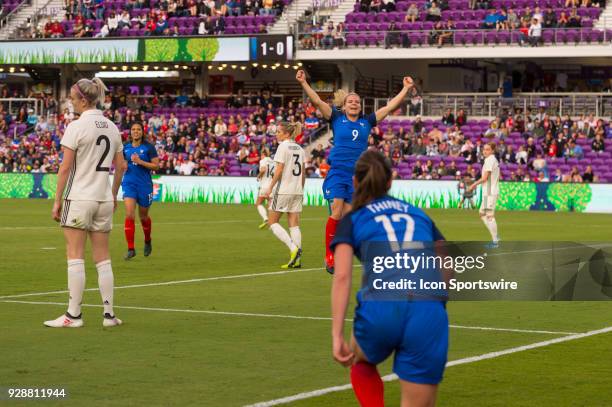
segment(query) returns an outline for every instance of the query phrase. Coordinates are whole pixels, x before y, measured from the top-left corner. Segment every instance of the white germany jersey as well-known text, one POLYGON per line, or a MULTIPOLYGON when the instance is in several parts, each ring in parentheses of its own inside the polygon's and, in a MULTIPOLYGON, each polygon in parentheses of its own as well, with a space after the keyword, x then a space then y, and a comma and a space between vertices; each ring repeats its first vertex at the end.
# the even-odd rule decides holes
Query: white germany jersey
POLYGON ((292 140, 286 140, 280 143, 274 156, 274 162, 284 164, 282 175, 274 188, 273 194, 278 194, 303 195, 303 187, 302 180, 304 168, 304 149, 292 140))
POLYGON ((264 157, 259 163, 259 170, 261 171, 265 169, 265 171, 260 181, 260 186, 265 187, 269 186, 271 180, 272 180, 274 173, 274 161, 269 157, 264 157))
POLYGON ((104 117, 100 110, 87 110, 81 114, 80 118, 69 124, 61 140, 61 145, 75 151, 75 160, 69 175, 64 194, 64 198, 70 200, 99 201, 113 201, 109 177, 109 171, 116 153, 124 151, 119 130, 113 122, 104 117))
POLYGON ((497 196, 499 193, 499 186, 500 170, 499 163, 494 154, 491 155, 485 159, 482 171, 490 171, 490 173, 486 183, 482 186, 482 194, 485 196, 497 196))

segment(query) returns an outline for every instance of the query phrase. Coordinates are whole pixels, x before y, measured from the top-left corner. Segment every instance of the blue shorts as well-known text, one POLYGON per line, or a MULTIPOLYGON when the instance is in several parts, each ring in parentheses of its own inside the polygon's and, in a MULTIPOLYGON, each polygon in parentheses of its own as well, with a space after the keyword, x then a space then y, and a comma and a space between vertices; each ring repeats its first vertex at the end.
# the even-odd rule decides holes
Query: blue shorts
POLYGON ((437 384, 441 382, 447 359, 449 325, 444 303, 436 301, 361 301, 358 293, 354 324, 354 337, 370 363, 377 364, 382 362, 395 352, 393 370, 400 379, 419 384, 437 384))
POLYGON ((353 173, 345 170, 340 170, 332 168, 329 171, 323 183, 323 190, 324 198, 329 201, 333 200, 335 198, 341 198, 347 203, 351 203, 354 189, 353 186, 353 173))
POLYGON ((136 200, 139 206, 147 208, 151 206, 153 199, 153 185, 139 185, 131 183, 127 183, 122 185, 123 195, 124 199, 127 198, 132 198, 136 200))

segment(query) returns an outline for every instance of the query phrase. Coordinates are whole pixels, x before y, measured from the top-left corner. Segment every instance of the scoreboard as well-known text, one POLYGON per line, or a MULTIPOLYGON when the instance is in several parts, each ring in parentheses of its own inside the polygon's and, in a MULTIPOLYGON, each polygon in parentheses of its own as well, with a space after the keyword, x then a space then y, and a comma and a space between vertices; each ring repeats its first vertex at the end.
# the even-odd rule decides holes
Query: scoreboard
POLYGON ((268 35, 264 36, 256 36, 250 38, 250 61, 277 61, 279 62, 291 60, 293 59, 293 37, 289 35, 268 35))

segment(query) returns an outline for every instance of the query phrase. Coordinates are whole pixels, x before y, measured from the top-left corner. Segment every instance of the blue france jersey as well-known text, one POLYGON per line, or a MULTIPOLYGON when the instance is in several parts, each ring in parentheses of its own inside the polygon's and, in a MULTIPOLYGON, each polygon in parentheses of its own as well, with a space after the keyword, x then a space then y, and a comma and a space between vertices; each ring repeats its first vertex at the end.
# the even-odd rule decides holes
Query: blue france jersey
POLYGON ((128 167, 123 179, 123 184, 128 183, 138 185, 152 185, 151 171, 144 167, 136 164, 132 162, 131 157, 133 154, 137 154, 140 158, 142 160, 146 162, 150 162, 158 156, 155 148, 151 143, 144 142, 138 146, 134 146, 129 142, 124 145, 123 153, 125 159, 128 163, 128 167))
POLYGON ((348 119, 344 113, 335 107, 332 107, 332 112, 330 122, 333 133, 333 145, 328 159, 332 169, 335 168, 348 170, 352 173, 354 170, 355 164, 359 157, 367 148, 369 135, 372 128, 377 125, 375 112, 368 115, 362 115, 354 122, 348 119))
POLYGON ((367 242, 408 241, 431 242, 445 239, 429 217, 421 210, 401 200, 388 196, 384 196, 375 200, 363 207, 350 213, 342 219, 338 226, 335 237, 331 245, 333 249, 338 243, 348 243, 353 247, 355 255, 363 262, 367 260, 362 257, 361 248, 363 243, 367 242))

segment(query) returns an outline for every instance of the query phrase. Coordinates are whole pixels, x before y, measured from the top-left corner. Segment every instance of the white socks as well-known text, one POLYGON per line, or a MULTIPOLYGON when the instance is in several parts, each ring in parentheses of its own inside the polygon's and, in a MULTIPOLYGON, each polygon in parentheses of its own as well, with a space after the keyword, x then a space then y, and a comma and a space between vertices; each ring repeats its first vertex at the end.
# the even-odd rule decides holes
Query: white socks
POLYGON ((74 317, 78 317, 81 313, 81 304, 86 280, 84 259, 72 259, 67 261, 68 267, 68 280, 69 298, 68 313, 74 317))
POLYGON ((96 268, 98 273, 98 282, 101 295, 104 307, 104 313, 107 313, 114 317, 113 308, 113 302, 114 280, 111 264, 111 260, 106 260, 96 264, 96 268))
POLYGON ((481 217, 481 218, 483 222, 489 231, 491 235, 493 242, 498 242, 498 235, 496 219, 493 217, 489 218, 485 216, 481 217))
POLYGON ((294 243, 289 235, 281 225, 277 223, 273 223, 275 224, 270 225, 270 229, 279 240, 287 245, 288 248, 292 251, 296 249, 297 247, 295 243, 294 243))
POLYGON ((257 209, 264 222, 267 221, 268 215, 267 217, 267 212, 264 206, 260 204, 261 205, 257 205, 257 209))
POLYGON ((299 226, 294 226, 296 227, 290 227, 289 230, 290 235, 293 242, 298 248, 301 248, 301 239, 302 241, 301 232, 299 226))

